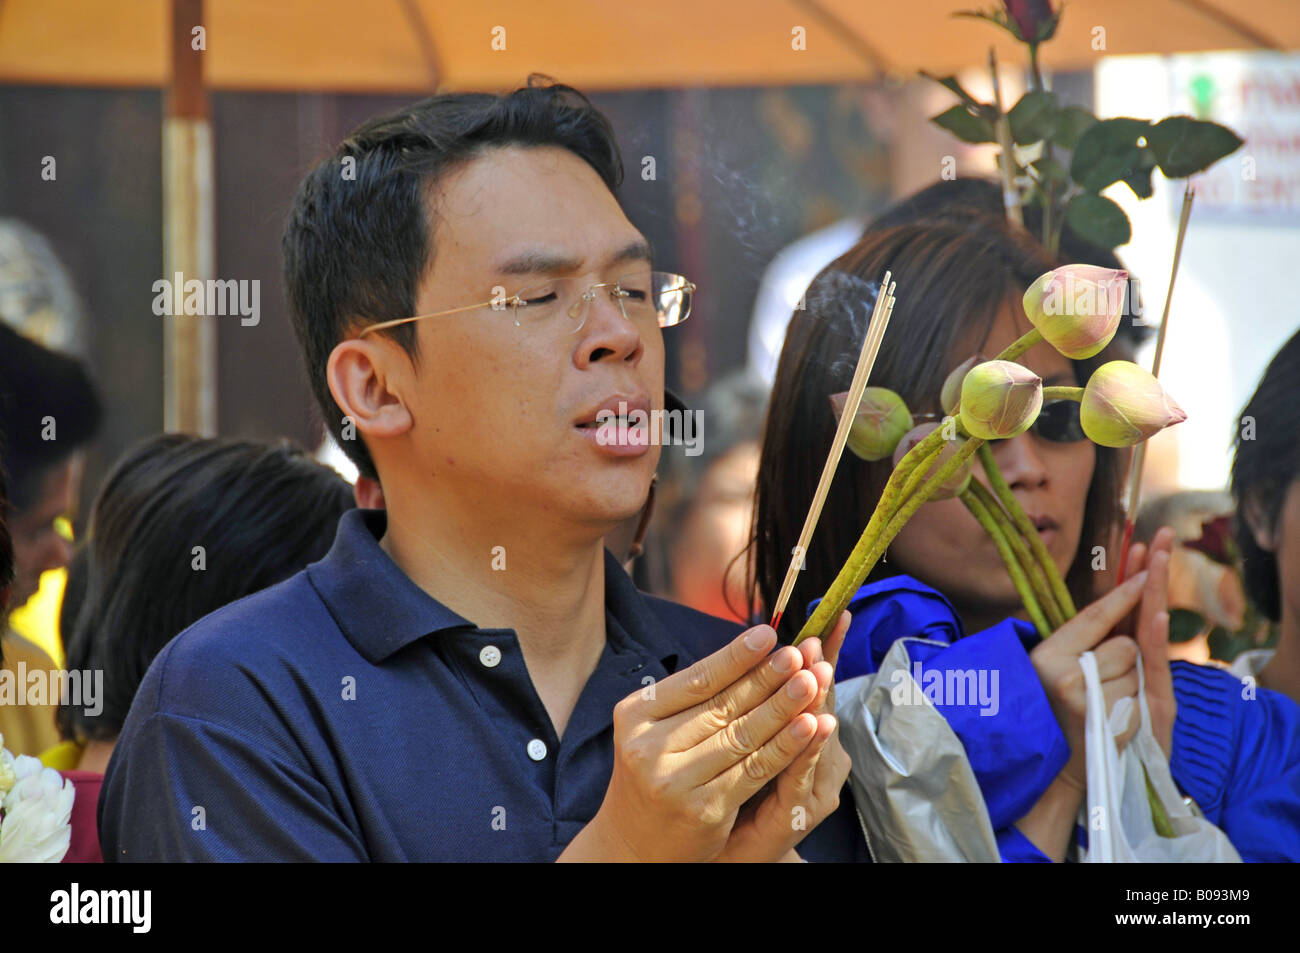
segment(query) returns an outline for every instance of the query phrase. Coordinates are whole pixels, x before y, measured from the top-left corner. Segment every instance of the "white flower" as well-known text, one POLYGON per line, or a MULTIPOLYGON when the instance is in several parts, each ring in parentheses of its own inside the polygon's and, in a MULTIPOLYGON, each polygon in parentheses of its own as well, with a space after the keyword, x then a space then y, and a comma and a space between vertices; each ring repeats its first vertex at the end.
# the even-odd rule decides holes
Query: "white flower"
POLYGON ((70 818, 75 794, 73 785, 54 770, 43 766, 38 759, 23 755, 14 757, 2 747, 3 739, 0 735, 0 836, 0 862, 56 863, 62 860, 70 845, 70 818))

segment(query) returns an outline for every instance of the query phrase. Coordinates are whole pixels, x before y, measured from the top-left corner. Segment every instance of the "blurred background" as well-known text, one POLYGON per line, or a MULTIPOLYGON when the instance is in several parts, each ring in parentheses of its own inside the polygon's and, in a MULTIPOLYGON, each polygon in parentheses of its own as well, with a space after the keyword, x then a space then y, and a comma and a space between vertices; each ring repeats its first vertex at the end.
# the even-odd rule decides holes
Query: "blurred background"
MULTIPOLYGON (((728 539, 743 540, 765 392, 780 345, 779 331, 812 275, 851 244, 869 219, 893 200, 952 174, 994 176, 994 145, 966 146, 928 121, 953 104, 953 95, 917 71, 956 76, 979 99, 991 98, 988 48, 998 49, 1002 101, 1010 105, 1027 88, 1022 49, 985 23, 951 17, 962 1, 796 0, 669 0, 624 7, 584 0, 451 3, 444 0, 215 0, 99 2, 4 0, 0 3, 0 215, 42 234, 69 278, 63 285, 7 232, 0 231, 0 319, 87 362, 107 409, 103 431, 89 450, 80 495, 83 515, 108 466, 132 443, 165 427, 265 439, 286 436, 315 449, 324 439, 284 307, 279 246, 281 224, 301 174, 364 119, 435 91, 513 88, 536 70, 588 92, 616 127, 627 175, 620 197, 630 218, 653 242, 659 264, 699 283, 693 319, 666 335, 669 386, 706 415, 705 453, 697 459, 665 447, 659 507, 638 582, 726 615, 718 584, 687 592, 681 567, 730 558, 728 539), (191 277, 260 281, 260 319, 192 318, 180 330, 153 313, 154 282, 178 270, 191 277)), ((1241 152, 1197 179, 1198 197, 1184 255, 1162 377, 1190 418, 1152 441, 1145 498, 1225 488, 1233 423, 1272 353, 1300 325, 1287 280, 1300 253, 1300 8, 1291 0, 1240 5, 1222 0, 1074 0, 1042 55, 1047 82, 1060 98, 1106 116, 1186 113, 1230 125, 1247 141, 1241 152), (1239 155, 1254 159, 1254 179, 1239 174, 1239 155)), ((1182 188, 1156 175, 1155 195, 1140 203, 1124 185, 1106 191, 1129 213, 1135 239, 1117 251, 1143 283, 1143 306, 1153 325, 1163 309, 1182 188)), ((52 573, 14 626, 41 633, 57 601, 60 574, 52 573)), ((1207 518, 1223 507, 1196 497, 1207 518)))

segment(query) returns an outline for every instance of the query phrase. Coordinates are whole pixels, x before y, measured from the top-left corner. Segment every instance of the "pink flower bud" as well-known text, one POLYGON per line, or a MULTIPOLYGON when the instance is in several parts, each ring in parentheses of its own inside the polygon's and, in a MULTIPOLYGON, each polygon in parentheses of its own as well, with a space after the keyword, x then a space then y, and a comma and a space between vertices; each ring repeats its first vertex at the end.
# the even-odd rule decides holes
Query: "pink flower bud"
POLYGON ((1186 414, 1164 390, 1157 379, 1140 366, 1128 361, 1112 361, 1101 366, 1093 374, 1086 385, 1080 407, 1080 424, 1088 438, 1099 445, 1116 448, 1132 446, 1152 436, 1160 430, 1186 420, 1186 414))
MULTIPOLYGON (((889 458, 899 441, 911 426, 912 420, 910 410, 898 394, 886 388, 869 386, 865 389, 847 440, 847 446, 861 459, 872 462, 889 458)), ((837 421, 841 417, 849 392, 842 392, 830 396, 833 412, 837 421)))
POLYGON ((1108 345, 1118 328, 1123 311, 1128 272, 1080 264, 1073 264, 1060 267, 1039 277, 1023 295, 1023 304, 1026 315, 1045 340, 1068 359, 1079 360, 1094 356, 1108 345))
MULTIPOLYGON (((967 487, 972 473, 972 460, 968 459, 948 480, 941 484, 929 500, 941 500, 956 497, 967 487)), ((940 422, 926 422, 912 429, 901 439, 894 452, 893 461, 896 468, 905 455, 935 429, 945 425, 940 422)), ((932 473, 955 453, 965 441, 960 438, 945 441, 942 451, 934 464, 927 471, 932 473)))
POLYGON ((953 416, 959 414, 961 395, 961 386, 966 375, 979 361, 978 356, 971 356, 956 367, 948 376, 942 385, 940 397, 940 404, 945 414, 953 416))
POLYGON ((1042 406, 1042 380, 1022 365, 1008 361, 995 360, 979 364, 967 373, 962 384, 960 414, 962 424, 970 435, 988 440, 1012 438, 1026 431, 1037 418, 1042 406))

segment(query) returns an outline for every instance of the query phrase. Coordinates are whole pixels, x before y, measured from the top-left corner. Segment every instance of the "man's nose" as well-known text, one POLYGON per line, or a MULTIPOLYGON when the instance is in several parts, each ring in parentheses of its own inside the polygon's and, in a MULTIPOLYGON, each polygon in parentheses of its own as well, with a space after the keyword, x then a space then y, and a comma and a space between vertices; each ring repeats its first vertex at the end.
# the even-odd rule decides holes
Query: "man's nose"
POLYGON ((626 316, 623 309, 608 288, 597 288, 586 303, 585 319, 581 331, 583 336, 578 356, 579 363, 583 366, 611 357, 637 363, 645 349, 640 328, 626 316))

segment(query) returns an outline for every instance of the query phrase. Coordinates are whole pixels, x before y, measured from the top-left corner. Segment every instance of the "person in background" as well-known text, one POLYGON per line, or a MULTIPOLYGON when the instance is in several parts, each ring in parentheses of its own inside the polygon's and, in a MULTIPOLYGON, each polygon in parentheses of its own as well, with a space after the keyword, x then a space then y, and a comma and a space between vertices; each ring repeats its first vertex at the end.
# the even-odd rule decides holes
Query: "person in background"
POLYGON ((1261 612, 1280 626, 1276 650, 1261 649, 1243 653, 1233 664, 1234 675, 1255 677, 1259 685, 1283 693, 1300 703, 1300 332, 1295 333, 1276 353, 1240 416, 1234 443, 1232 491, 1236 506, 1235 532, 1247 594, 1261 612))
POLYGON ((65 861, 100 861, 95 815, 100 785, 133 698, 152 660, 168 641, 208 613, 287 578, 327 554, 341 515, 353 507, 352 490, 342 477, 287 441, 275 444, 164 433, 129 449, 109 473, 91 508, 88 542, 71 563, 61 616, 69 671, 103 672, 102 691, 94 712, 83 705, 65 704, 57 712, 64 743, 41 759, 74 782, 73 842, 65 861))
MULTIPOLYGON (((74 509, 84 465, 83 451, 98 432, 103 412, 95 388, 79 360, 39 345, 0 321, 0 451, 10 475, 10 498, 6 513, 14 551, 15 571, 9 611, 20 609, 39 588, 42 572, 65 567, 70 556, 70 545, 60 531, 59 521, 74 509)), ((52 704, 25 704, 26 698, 13 705, 0 705, 0 728, 12 753, 36 756, 59 740, 52 704)), ((9 629, 7 613, 0 641, 4 667, 17 675, 19 670, 55 672, 58 667, 43 649, 9 629)))

